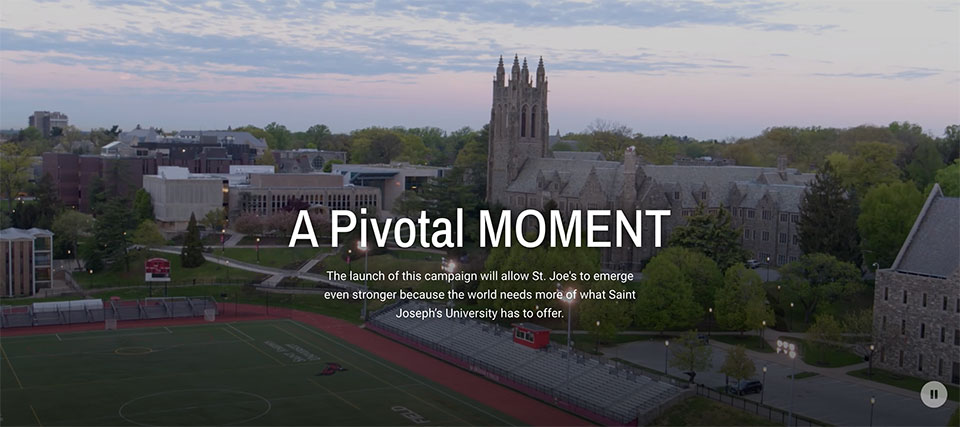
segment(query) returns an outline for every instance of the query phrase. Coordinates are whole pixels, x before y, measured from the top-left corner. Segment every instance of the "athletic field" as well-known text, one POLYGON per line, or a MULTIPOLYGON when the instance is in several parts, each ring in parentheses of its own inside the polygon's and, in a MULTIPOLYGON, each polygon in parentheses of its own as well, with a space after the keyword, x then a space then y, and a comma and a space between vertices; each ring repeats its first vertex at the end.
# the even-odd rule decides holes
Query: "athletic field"
POLYGON ((269 320, 253 322, 217 323, 182 326, 10 337, 0 339, 2 366, 0 370, 0 422, 4 425, 418 425, 516 425, 520 422, 304 324, 289 320, 269 320))

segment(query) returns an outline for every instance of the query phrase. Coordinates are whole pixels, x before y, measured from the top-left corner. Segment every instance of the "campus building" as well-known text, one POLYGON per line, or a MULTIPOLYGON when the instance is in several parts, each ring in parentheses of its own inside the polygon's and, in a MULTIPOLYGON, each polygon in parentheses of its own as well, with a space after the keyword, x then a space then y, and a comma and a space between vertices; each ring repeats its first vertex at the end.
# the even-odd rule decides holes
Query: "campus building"
POLYGON ((156 221, 161 228, 166 230, 177 231, 185 229, 192 214, 199 221, 210 211, 218 209, 228 210, 228 187, 229 181, 227 177, 208 174, 193 174, 185 167, 166 166, 158 168, 158 174, 143 176, 143 188, 151 195, 156 221))
POLYGON ((68 116, 60 112, 40 111, 35 111, 32 115, 28 116, 28 126, 37 128, 42 134, 43 138, 50 138, 54 128, 58 128, 64 130, 68 125, 68 116))
MULTIPOLYGON (((547 81, 542 58, 532 82, 525 59, 522 68, 515 56, 510 79, 506 79, 502 58, 498 66, 493 84, 493 104, 490 117, 489 132, 487 201, 512 209, 542 209, 551 201, 566 215, 575 210, 609 209, 636 210, 666 209, 672 212, 661 224, 662 242, 666 242, 674 228, 684 224, 701 204, 709 213, 724 209, 732 213, 734 226, 742 230, 741 243, 757 261, 779 266, 794 260, 801 255, 796 227, 799 217, 799 206, 807 185, 815 176, 787 168, 786 158, 780 158, 776 168, 717 165, 647 165, 632 147, 626 148, 623 162, 605 160, 601 153, 549 151, 550 143, 547 101, 547 81)), ((644 246, 636 248, 629 245, 602 251, 603 268, 622 271, 640 271, 646 261, 659 251, 652 243, 651 221, 643 223, 644 246)))
POLYGON ((272 151, 276 166, 276 173, 300 173, 323 172, 325 167, 332 161, 335 163, 346 163, 346 152, 340 151, 333 151, 310 149, 298 149, 296 150, 278 150, 272 151))
POLYGON ((383 203, 383 210, 392 211, 395 201, 404 191, 417 191, 431 179, 442 178, 451 168, 416 165, 405 163, 394 163, 392 164, 335 164, 332 168, 332 172, 343 176, 348 183, 359 186, 373 187, 379 190, 383 203))
POLYGON ((340 209, 357 211, 362 208, 368 208, 369 213, 377 213, 381 205, 381 196, 378 188, 354 185, 345 181, 343 175, 332 173, 287 174, 261 174, 249 174, 249 180, 230 187, 230 215, 252 214, 266 216, 287 209, 289 204, 301 208, 324 207, 331 209, 340 209))
POLYGON ((52 278, 52 259, 53 233, 47 230, 32 228, 27 230, 15 228, 8 228, 0 231, 0 280, 0 288, 3 296, 12 297, 22 297, 34 295, 39 289, 51 288, 52 278))
POLYGON ((874 366, 901 374, 960 385, 960 295, 957 290, 960 279, 960 249, 957 238, 960 233, 960 198, 944 196, 939 186, 935 184, 892 265, 888 268, 877 269, 875 286, 873 333, 876 347, 874 366))

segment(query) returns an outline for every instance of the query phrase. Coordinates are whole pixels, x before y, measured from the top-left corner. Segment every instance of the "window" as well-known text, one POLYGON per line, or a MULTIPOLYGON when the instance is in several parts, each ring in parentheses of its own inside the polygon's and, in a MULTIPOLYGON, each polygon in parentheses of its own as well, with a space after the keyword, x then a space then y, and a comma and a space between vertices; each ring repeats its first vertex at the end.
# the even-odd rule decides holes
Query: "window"
POLYGON ((923 370, 923 356, 924 355, 920 354, 918 356, 918 371, 922 372, 923 370))
POLYGON ((781 222, 787 222, 788 220, 788 214, 786 213, 781 213, 779 216, 780 223, 781 222))
POLYGON ((786 262, 786 256, 782 255, 778 255, 778 265, 784 265, 786 262))
POLYGON ((535 105, 532 110, 532 113, 530 122, 531 132, 530 130, 531 137, 535 138, 536 136, 537 113, 537 106, 535 105))
POLYGON ((787 234, 785 233, 779 233, 779 243, 785 244, 786 242, 787 244, 787 234))
POLYGON ((925 338, 925 323, 921 323, 920 330, 920 339, 925 338))
POLYGON ((751 239, 754 240, 756 240, 757 239, 756 230, 753 230, 752 233, 751 239))
POLYGON ((755 217, 755 210, 753 209, 748 209, 747 212, 747 217, 750 219, 754 219, 755 217))
POLYGON ((948 310, 947 309, 948 300, 946 296, 943 297, 942 310, 944 311, 948 310))
POLYGON ((679 200, 680 198, 680 192, 675 192, 673 193, 673 197, 675 200, 679 200))
POLYGON ((700 200, 706 200, 707 198, 707 192, 701 192, 700 200))
POLYGON ((922 298, 922 306, 925 307, 927 306, 927 294, 925 293, 923 293, 922 298))
POLYGON ((762 219, 765 220, 770 220, 772 217, 772 212, 768 210, 763 210, 762 213, 762 219))
POLYGON ((797 214, 792 214, 791 217, 791 222, 794 223, 798 223, 799 219, 799 215, 797 214))
POLYGON ((743 237, 745 240, 749 240, 750 234, 750 230, 748 229, 744 229, 744 232, 743 237))
POLYGON ((762 234, 762 240, 765 241, 769 241, 769 232, 767 231, 763 231, 762 234))
POLYGON ((903 293, 903 303, 906 304, 908 303, 908 294, 906 290, 904 290, 903 293))
POLYGON ((901 335, 905 335, 906 324, 905 320, 902 320, 901 323, 901 335))
POLYGON ((521 117, 521 130, 520 134, 521 138, 526 136, 527 118, 527 110, 526 106, 522 106, 521 117))
POLYGON ((884 290, 884 299, 885 301, 888 300, 889 291, 889 287, 885 287, 884 290))
POLYGON ((954 333, 954 345, 960 346, 960 329, 956 329, 954 333))
POLYGON ((956 310, 954 310, 958 313, 960 313, 960 299, 959 297, 956 301, 956 310))
POLYGON ((941 327, 940 332, 940 342, 943 343, 945 342, 945 327, 941 327))

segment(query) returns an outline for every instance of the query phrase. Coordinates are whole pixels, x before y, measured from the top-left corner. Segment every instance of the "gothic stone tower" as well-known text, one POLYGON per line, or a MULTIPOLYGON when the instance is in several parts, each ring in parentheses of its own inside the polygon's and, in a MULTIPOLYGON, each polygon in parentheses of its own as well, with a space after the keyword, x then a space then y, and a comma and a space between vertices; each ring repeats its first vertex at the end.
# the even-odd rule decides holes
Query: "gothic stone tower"
POLYGON ((509 81, 505 81, 505 69, 501 56, 493 85, 493 98, 489 128, 487 192, 487 202, 505 204, 507 186, 515 179, 526 161, 531 158, 541 158, 547 154, 549 135, 547 100, 547 83, 542 58, 539 63, 534 82, 530 78, 526 58, 521 68, 518 57, 515 56, 509 81))

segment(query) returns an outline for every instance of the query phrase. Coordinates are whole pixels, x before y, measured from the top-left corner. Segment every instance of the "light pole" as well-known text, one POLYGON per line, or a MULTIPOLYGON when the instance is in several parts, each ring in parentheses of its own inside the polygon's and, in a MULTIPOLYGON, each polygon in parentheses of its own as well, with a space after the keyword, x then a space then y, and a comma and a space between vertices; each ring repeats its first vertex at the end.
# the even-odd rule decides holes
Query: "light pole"
POLYGON ((369 288, 368 287, 368 249, 364 241, 362 245, 359 241, 358 244, 358 252, 362 253, 364 257, 364 296, 361 317, 365 321, 367 317, 367 303, 366 292, 369 288))
MULTIPOLYGON (((792 301, 790 304, 790 311, 788 314, 787 318, 789 323, 790 323, 790 319, 792 316, 792 312, 794 307, 794 303, 792 301)), ((790 325, 788 324, 788 328, 790 328, 790 325)))
POLYGON ((256 240, 256 258, 258 265, 260 262, 259 250, 260 248, 260 237, 257 237, 256 240))
POLYGON ((870 401, 870 410, 869 425, 872 427, 873 423, 873 412, 876 400, 874 396, 871 396, 870 401))
POLYGON ((599 354, 599 350, 600 332, 600 320, 596 320, 596 346, 595 353, 599 354))
POLYGON ((348 266, 348 272, 351 274, 348 274, 348 281, 352 279, 350 276, 352 275, 352 264, 351 259, 352 251, 353 250, 348 248, 347 260, 348 266))
POLYGON ((795 366, 797 354, 797 346, 793 343, 781 340, 777 340, 777 354, 783 354, 788 356, 791 360, 791 372, 790 376, 791 380, 790 403, 787 421, 788 426, 793 415, 793 400, 794 394, 795 372, 795 366))
POLYGON ((770 262, 770 258, 768 255, 766 258, 766 273, 765 271, 766 278, 765 282, 769 282, 770 262))
POLYGON ((870 344, 869 348, 870 352, 868 358, 868 376, 872 376, 872 371, 873 357, 875 348, 874 344, 870 344))
POLYGON ((766 327, 766 321, 764 320, 763 319, 761 328, 758 334, 758 336, 760 339, 759 346, 758 350, 762 350, 764 348, 763 341, 763 337, 764 331, 766 327))
POLYGON ((765 376, 767 372, 767 366, 763 366, 762 369, 761 391, 761 397, 760 402, 762 405, 764 401, 765 389, 765 376))
POLYGON ((665 357, 664 362, 665 360, 664 366, 664 370, 665 376, 668 375, 668 364, 669 344, 669 340, 665 340, 664 342, 665 346, 665 357))
POLYGON ((566 295, 564 295, 560 283, 557 283, 556 286, 562 300, 567 303, 568 307, 568 311, 567 316, 568 320, 567 343, 568 348, 572 348, 572 308, 573 298, 566 298, 566 295))
MULTIPOLYGON (((442 268, 445 272, 450 273, 454 273, 456 269, 457 265, 455 261, 451 259, 451 260, 444 261, 442 258, 442 268)), ((451 305, 453 301, 454 281, 450 279, 450 292, 449 297, 451 305)))
POLYGON ((711 307, 709 308, 708 309, 708 339, 711 335, 712 329, 713 312, 713 308, 711 307))

